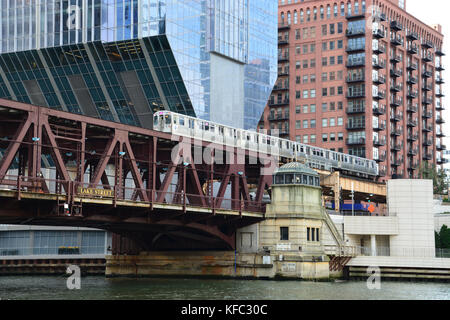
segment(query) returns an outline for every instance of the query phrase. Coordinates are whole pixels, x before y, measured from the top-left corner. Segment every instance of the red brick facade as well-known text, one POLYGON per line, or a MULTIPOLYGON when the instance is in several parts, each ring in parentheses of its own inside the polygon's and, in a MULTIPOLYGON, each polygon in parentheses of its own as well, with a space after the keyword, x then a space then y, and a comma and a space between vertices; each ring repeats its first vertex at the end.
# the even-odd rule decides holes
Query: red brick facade
POLYGON ((397 178, 418 178, 420 164, 424 161, 440 164, 444 162, 442 139, 444 135, 442 131, 442 78, 443 67, 441 62, 443 37, 439 26, 433 28, 419 21, 398 6, 398 1, 390 0, 365 1, 361 0, 340 2, 321 0, 285 0, 279 2, 279 76, 259 127, 284 138, 377 160, 382 173, 382 179, 397 178))

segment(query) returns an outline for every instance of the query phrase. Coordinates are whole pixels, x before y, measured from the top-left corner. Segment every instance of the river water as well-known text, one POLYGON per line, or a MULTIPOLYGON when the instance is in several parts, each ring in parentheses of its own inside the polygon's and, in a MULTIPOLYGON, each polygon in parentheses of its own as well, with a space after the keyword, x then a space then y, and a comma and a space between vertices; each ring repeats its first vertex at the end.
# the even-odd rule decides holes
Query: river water
POLYGON ((106 278, 102 276, 89 276, 81 278, 81 290, 67 290, 67 278, 63 276, 2 276, 0 280, 0 300, 27 300, 32 299, 51 300, 55 299, 68 300, 116 299, 123 300, 133 299, 184 300, 320 300, 395 300, 450 300, 450 283, 403 282, 381 281, 381 290, 369 290, 365 281, 314 282, 296 281, 235 280, 188 279, 160 278, 135 279, 123 278, 106 278))

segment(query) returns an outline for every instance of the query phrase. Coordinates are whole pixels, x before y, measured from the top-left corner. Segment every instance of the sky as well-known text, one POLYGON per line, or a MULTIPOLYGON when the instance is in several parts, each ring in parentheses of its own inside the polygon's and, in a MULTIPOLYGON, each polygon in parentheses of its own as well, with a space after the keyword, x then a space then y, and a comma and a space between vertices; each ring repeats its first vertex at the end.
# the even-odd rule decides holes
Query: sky
POLYGON ((447 55, 443 57, 443 64, 446 69, 443 73, 443 78, 445 82, 442 87, 443 91, 446 96, 443 99, 443 104, 446 109, 443 113, 443 117, 446 122, 443 126, 443 131, 447 136, 444 141, 444 143, 449 150, 450 146, 450 70, 450 0, 406 0, 406 11, 425 23, 430 25, 434 24, 438 24, 442 25, 442 32, 444 36, 444 44, 443 51, 447 55))

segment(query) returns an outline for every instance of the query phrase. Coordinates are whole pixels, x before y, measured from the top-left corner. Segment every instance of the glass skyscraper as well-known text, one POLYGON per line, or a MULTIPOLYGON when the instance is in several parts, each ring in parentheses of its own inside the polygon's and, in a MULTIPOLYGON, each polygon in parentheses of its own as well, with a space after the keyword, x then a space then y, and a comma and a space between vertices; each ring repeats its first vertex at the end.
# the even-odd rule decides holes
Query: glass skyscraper
POLYGON ((225 124, 255 130, 276 79, 277 73, 277 0, 1 0, 0 22, 0 97, 6 98, 144 127, 151 127, 153 111, 170 110, 225 124))

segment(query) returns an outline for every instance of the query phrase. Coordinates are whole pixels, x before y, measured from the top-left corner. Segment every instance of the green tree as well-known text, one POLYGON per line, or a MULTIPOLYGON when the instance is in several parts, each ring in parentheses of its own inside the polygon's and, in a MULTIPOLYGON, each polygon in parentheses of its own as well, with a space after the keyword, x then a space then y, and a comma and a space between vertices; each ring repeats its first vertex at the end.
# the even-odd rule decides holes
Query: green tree
POLYGON ((450 249, 450 229, 445 225, 443 225, 440 230, 439 235, 439 242, 440 248, 450 249))
POLYGON ((436 248, 440 248, 442 247, 441 245, 440 236, 438 232, 436 230, 435 233, 435 246, 436 248))
POLYGON ((444 170, 441 168, 438 169, 435 164, 431 165, 427 162, 423 162, 419 170, 419 176, 423 179, 429 179, 433 181, 433 190, 435 194, 446 194, 448 189, 448 185, 447 176, 444 170))

